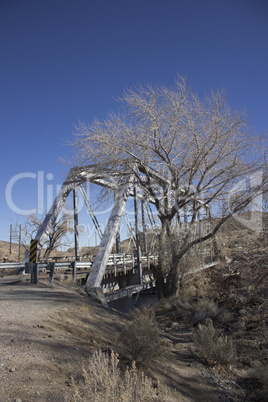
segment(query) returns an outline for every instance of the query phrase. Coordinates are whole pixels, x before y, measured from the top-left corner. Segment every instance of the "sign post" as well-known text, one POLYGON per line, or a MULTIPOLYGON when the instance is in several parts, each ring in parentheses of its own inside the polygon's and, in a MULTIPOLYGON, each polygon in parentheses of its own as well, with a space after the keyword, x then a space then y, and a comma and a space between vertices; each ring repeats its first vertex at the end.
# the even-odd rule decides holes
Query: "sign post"
POLYGON ((34 239, 36 240, 31 240, 30 251, 30 253, 29 262, 36 263, 37 252, 37 248, 38 240, 34 239))
POLYGON ((31 240, 29 262, 34 264, 33 271, 33 272, 31 275, 31 282, 37 284, 38 282, 38 276, 39 276, 37 260, 37 250, 38 240, 34 239, 36 240, 31 240))

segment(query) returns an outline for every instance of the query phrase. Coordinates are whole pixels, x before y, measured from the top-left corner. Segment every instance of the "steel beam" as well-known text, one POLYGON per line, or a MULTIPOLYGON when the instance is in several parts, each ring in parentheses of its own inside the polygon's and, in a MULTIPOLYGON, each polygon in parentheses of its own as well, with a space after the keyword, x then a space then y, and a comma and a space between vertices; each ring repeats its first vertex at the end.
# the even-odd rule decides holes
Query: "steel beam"
POLYGON ((130 190, 133 184, 134 179, 134 175, 130 175, 128 179, 124 184, 119 187, 110 216, 103 235, 89 275, 86 284, 86 288, 96 288, 100 287, 105 271, 106 267, 117 233, 119 229, 121 219, 125 209, 130 190))
POLYGON ((135 182, 134 187, 134 200, 135 220, 135 226, 136 242, 137 260, 138 272, 139 284, 142 284, 143 280, 142 275, 142 265, 141 250, 140 241, 139 222, 139 216, 138 205, 137 190, 137 186, 135 182))
POLYGON ((76 186, 73 190, 73 203, 74 221, 74 234, 75 252, 75 261, 78 261, 79 259, 79 241, 78 222, 78 217, 77 198, 77 190, 76 186))
MULTIPOLYGON (((51 230, 69 194, 75 187, 75 183, 71 180, 72 176, 72 170, 67 177, 61 188, 52 205, 37 233, 35 239, 38 240, 37 251, 37 261, 40 254, 41 250, 44 245, 51 230)), ((29 261, 30 248, 26 254, 23 261, 25 262, 29 261)))
POLYGON ((143 252, 146 253, 147 253, 147 230, 145 218, 145 207, 144 202, 142 199, 141 204, 142 219, 143 235, 143 252))

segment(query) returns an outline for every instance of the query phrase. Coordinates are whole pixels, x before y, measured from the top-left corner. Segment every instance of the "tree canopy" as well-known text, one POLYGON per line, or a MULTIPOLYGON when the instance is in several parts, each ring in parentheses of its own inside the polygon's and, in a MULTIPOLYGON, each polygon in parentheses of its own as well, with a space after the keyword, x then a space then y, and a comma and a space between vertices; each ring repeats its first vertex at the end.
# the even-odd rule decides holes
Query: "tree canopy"
POLYGON ((242 110, 234 110, 228 103, 226 95, 223 91, 212 91, 207 95, 201 96, 189 87, 183 77, 177 77, 173 87, 147 85, 125 91, 119 100, 120 108, 117 113, 109 114, 104 121, 95 120, 90 124, 83 122, 79 123, 74 134, 74 160, 76 165, 87 166, 110 180, 119 184, 131 173, 135 175, 136 181, 145 199, 150 200, 155 204, 162 224, 163 234, 171 236, 173 217, 181 224, 181 210, 188 210, 188 227, 197 220, 201 209, 211 213, 217 211, 219 219, 210 232, 193 238, 187 230, 172 252, 174 256, 171 271, 177 272, 179 261, 190 248, 214 235, 223 222, 235 213, 243 210, 259 195, 267 191, 267 170, 264 165, 267 152, 267 140, 263 139, 260 153, 260 138, 250 130, 247 114, 242 110))

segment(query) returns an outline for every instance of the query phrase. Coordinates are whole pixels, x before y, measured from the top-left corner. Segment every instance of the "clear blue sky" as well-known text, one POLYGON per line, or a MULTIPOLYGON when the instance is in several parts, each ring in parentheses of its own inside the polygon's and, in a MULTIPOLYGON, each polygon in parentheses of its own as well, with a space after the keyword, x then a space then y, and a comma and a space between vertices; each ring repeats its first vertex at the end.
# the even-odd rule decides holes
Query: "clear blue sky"
MULTIPOLYGON (((64 145, 64 139, 70 139, 79 118, 91 122, 94 117, 105 118, 106 112, 117 109, 116 99, 125 88, 148 82, 172 85, 177 73, 186 75, 192 86, 202 92, 218 88, 226 90, 231 104, 238 108, 246 107, 250 113, 253 127, 262 132, 268 129, 268 0, 87 0, 0 0, 0 99, 1 111, 0 128, 1 138, 0 209, 1 215, 0 240, 9 240, 9 225, 19 219, 14 212, 14 208, 27 209, 37 208, 37 183, 44 188, 45 195, 63 181, 68 169, 60 163, 60 158, 70 155, 70 149, 64 145), (5 197, 7 187, 12 197, 12 206, 5 197)), ((50 208, 43 199, 44 209, 50 208)))

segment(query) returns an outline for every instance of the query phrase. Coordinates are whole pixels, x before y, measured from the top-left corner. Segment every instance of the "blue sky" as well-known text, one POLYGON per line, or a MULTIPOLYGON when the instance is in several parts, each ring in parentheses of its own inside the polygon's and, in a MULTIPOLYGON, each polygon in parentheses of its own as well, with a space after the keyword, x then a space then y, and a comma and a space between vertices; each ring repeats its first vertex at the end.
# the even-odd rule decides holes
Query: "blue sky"
POLYGON ((0 107, 1 113, 0 126, 1 140, 0 211, 1 215, 0 240, 9 240, 9 225, 23 219, 13 209, 29 210, 36 208, 41 186, 44 190, 43 208, 49 208, 47 200, 67 174, 68 168, 60 162, 60 157, 70 157, 71 149, 65 145, 65 140, 70 140, 76 123, 80 118, 90 123, 94 117, 105 118, 107 112, 118 109, 116 98, 128 87, 146 83, 172 85, 177 73, 186 75, 191 85, 201 92, 216 88, 225 89, 232 105, 239 108, 246 107, 250 115, 252 125, 258 132, 268 130, 268 0, 123 0, 0 0, 0 107))

